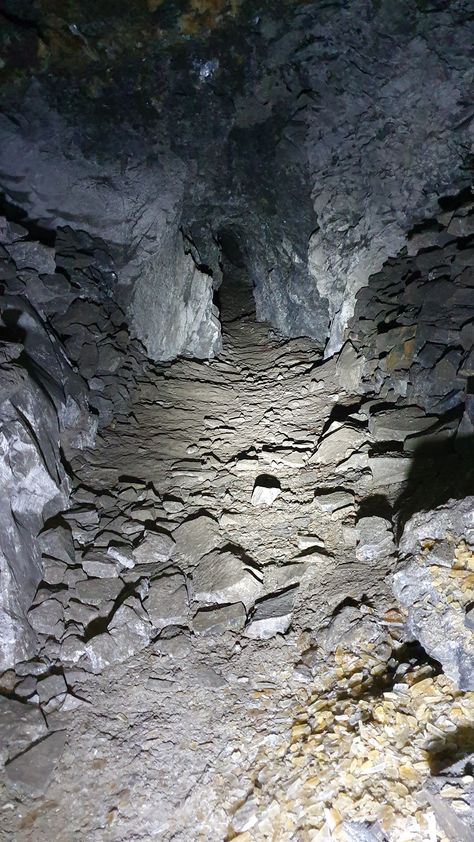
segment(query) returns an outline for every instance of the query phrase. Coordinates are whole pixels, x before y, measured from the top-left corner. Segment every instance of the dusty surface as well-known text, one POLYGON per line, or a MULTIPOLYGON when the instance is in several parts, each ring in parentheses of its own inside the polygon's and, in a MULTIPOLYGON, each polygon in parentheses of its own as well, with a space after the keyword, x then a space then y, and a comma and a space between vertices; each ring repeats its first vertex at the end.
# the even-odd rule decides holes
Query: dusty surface
MULTIPOLYGON (((46 716, 51 730, 67 730, 67 743, 43 795, 33 799, 10 786, 3 794, 2 838, 20 840, 160 840, 308 840, 345 839, 341 819, 380 821, 391 841, 445 839, 433 813, 419 808, 416 796, 430 772, 430 728, 462 729, 472 716, 473 694, 457 691, 448 680, 406 653, 391 659, 403 618, 394 607, 386 577, 394 563, 394 546, 382 535, 382 551, 361 552, 361 536, 355 529, 355 516, 378 489, 368 467, 357 399, 340 389, 334 361, 322 365, 310 340, 281 340, 249 315, 235 318, 243 302, 230 300, 222 355, 212 365, 181 360, 144 373, 131 418, 106 428, 96 449, 82 454, 73 464, 79 483, 73 501, 78 507, 91 491, 100 515, 93 540, 109 530, 128 499, 128 526, 154 525, 172 531, 196 513, 216 520, 216 546, 238 548, 258 572, 262 596, 291 591, 293 603, 288 631, 266 640, 250 639, 247 629, 203 636, 196 633, 195 620, 165 629, 140 652, 94 676, 79 664, 66 667, 64 674, 78 706, 73 712, 53 711, 46 716), (340 441, 333 456, 330 445, 318 448, 322 432, 340 415, 349 432, 351 463, 344 471, 345 504, 331 514, 320 507, 327 494, 343 487, 338 464, 347 457, 340 441), (255 480, 264 473, 278 479, 281 491, 270 506, 256 507, 251 503, 255 480), (140 489, 151 482, 157 502, 140 502, 140 489), (420 695, 431 697, 431 705, 420 710, 420 695), (353 460, 359 446, 362 463, 353 460)), ((179 564, 191 581, 200 555, 182 551, 179 564)), ((43 657, 55 658, 54 644, 44 638, 43 657)), ((200 606, 191 602, 191 615, 200 606)))

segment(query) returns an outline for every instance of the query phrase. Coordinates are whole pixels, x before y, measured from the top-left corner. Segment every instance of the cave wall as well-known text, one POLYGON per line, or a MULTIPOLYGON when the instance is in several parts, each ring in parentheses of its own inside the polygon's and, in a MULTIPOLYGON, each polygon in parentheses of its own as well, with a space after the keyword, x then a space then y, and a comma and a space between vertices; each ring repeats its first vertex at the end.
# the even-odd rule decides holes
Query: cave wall
POLYGON ((67 505, 70 484, 65 463, 65 454, 94 440, 97 423, 90 413, 86 383, 69 361, 61 343, 49 324, 44 308, 38 309, 30 300, 27 288, 37 285, 38 302, 46 292, 54 300, 54 262, 51 249, 25 239, 28 232, 0 217, 0 278, 3 295, 0 325, 0 472, 2 489, 0 507, 0 669, 5 669, 16 661, 23 660, 35 653, 36 634, 25 617, 42 575, 42 558, 37 536, 46 521, 67 505), (39 277, 51 280, 49 285, 42 282, 39 277))
POLYGON ((330 354, 340 346, 358 291, 389 256, 399 253, 414 222, 434 212, 437 196, 468 183, 472 133, 470 99, 473 29, 467 1, 392 4, 386 0, 357 0, 353 3, 283 3, 276 16, 273 3, 265 3, 257 15, 247 2, 213 6, 120 4, 83 4, 72 24, 68 7, 60 3, 53 16, 47 3, 38 2, 30 9, 5 9, 8 35, 0 128, 0 185, 11 201, 50 229, 69 223, 115 246, 118 277, 116 299, 127 306, 135 332, 145 343, 149 354, 158 359, 181 354, 213 356, 220 344, 209 291, 209 270, 218 283, 219 270, 214 237, 223 226, 240 231, 255 292, 257 314, 288 336, 311 335, 330 354), (208 230, 193 254, 196 270, 182 255, 179 231, 208 230), (25 40, 34 46, 35 59, 24 60, 25 40))
MULTIPOLYGON (((37 654, 39 633, 44 633, 44 617, 39 610, 32 619, 30 608, 35 592, 40 591, 47 564, 54 569, 76 564, 71 531, 57 515, 68 509, 73 480, 71 461, 81 450, 94 444, 98 428, 127 416, 137 371, 143 371, 144 355, 140 346, 130 338, 124 314, 110 295, 114 263, 103 242, 67 228, 58 231, 48 246, 38 240, 46 232, 12 222, 0 215, 0 282, 1 304, 0 327, 0 474, 2 490, 0 501, 0 672, 37 654)), ((56 591, 59 580, 51 575, 53 612, 62 613, 61 597, 56 591)))

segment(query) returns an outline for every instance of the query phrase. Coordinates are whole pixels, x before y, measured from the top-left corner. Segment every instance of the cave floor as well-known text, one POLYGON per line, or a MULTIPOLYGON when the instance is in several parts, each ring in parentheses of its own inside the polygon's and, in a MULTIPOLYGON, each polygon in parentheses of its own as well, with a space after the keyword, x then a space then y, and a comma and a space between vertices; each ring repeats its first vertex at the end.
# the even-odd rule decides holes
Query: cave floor
MULTIPOLYGON (((192 581, 197 559, 213 545, 239 556, 252 576, 264 608, 242 629, 199 625, 193 604, 188 621, 171 622, 143 648, 93 674, 78 663, 63 670, 75 698, 75 710, 53 709, 47 715, 49 728, 67 730, 67 744, 45 791, 36 798, 4 791, 1 834, 5 839, 124 842, 137 840, 280 841, 385 839, 383 835, 362 837, 362 821, 378 822, 391 842, 444 839, 433 812, 421 807, 417 798, 431 770, 425 742, 444 719, 461 723, 473 716, 472 694, 461 694, 425 660, 402 647, 394 659, 401 619, 386 581, 395 559, 356 555, 356 511, 361 502, 381 493, 352 440, 351 462, 341 468, 340 457, 317 458, 317 442, 330 422, 360 432, 360 398, 342 389, 334 360, 324 363, 311 340, 280 338, 248 314, 236 319, 235 315, 224 324, 224 349, 212 363, 183 360, 144 368, 130 418, 104 429, 95 449, 80 453, 74 460, 73 530, 78 546, 104 547, 103 538, 118 532, 134 540, 150 527, 172 531, 184 522, 205 524, 199 535, 184 537, 173 563, 192 581), (270 505, 254 505, 254 484, 280 491, 270 505)), ((150 573, 138 567, 123 573, 131 590, 148 577, 156 588, 164 568, 158 563, 150 573)), ((44 640, 44 654, 54 657, 44 640)))

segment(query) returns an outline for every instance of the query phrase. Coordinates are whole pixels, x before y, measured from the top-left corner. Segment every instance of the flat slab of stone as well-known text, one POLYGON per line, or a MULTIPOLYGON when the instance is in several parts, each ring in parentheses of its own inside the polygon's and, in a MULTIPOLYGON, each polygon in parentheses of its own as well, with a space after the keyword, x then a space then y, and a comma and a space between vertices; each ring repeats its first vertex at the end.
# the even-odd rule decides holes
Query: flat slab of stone
POLYGON ((264 507, 271 506, 281 493, 281 489, 277 488, 269 488, 258 486, 253 489, 251 500, 252 506, 259 507, 264 507))
POLYGON ((90 605, 98 605, 110 601, 115 601, 124 586, 122 580, 115 578, 93 578, 78 582, 76 588, 77 596, 80 601, 90 605))
POLYGON ((185 577, 181 572, 175 572, 170 575, 162 576, 151 583, 150 590, 144 602, 144 606, 154 627, 160 629, 172 625, 187 625, 189 621, 189 603, 185 577))
POLYGON ((37 706, 0 696, 0 757, 14 756, 25 750, 30 744, 38 740, 47 733, 47 728, 44 717, 37 706))
POLYGON ((341 509, 349 507, 354 505, 354 493, 342 490, 335 490, 337 491, 319 494, 315 496, 315 506, 321 511, 330 514, 334 513, 341 509))
POLYGON ((268 639, 278 634, 283 634, 287 632, 291 624, 292 614, 295 595, 297 590, 297 585, 279 593, 264 597, 256 604, 251 620, 245 630, 245 636, 254 639, 268 639))
POLYGON ((247 617, 246 611, 243 604, 241 602, 233 604, 227 605, 221 607, 209 609, 199 609, 193 619, 193 629, 195 633, 204 635, 221 634, 228 630, 239 631, 244 627, 247 617))
POLYGON ((412 459, 404 457, 378 456, 368 458, 368 466, 372 474, 374 485, 387 485, 396 484, 404 482, 408 479, 413 463, 412 459))
POLYGON ((5 767, 5 773, 8 784, 26 794, 33 796, 40 796, 46 791, 55 768, 63 753, 66 741, 66 731, 57 731, 50 734, 27 750, 7 763, 5 767))
POLYGON ((217 604, 237 602, 242 602, 248 610, 255 602, 262 590, 262 585, 255 573, 251 572, 240 557, 227 550, 226 552, 213 552, 203 558, 193 573, 192 582, 193 600, 208 604, 217 604))
POLYGON ((338 422, 334 422, 331 426, 328 432, 319 444, 315 453, 309 461, 316 464, 340 464, 353 453, 359 450, 365 442, 367 437, 365 432, 357 428, 346 425, 342 426, 338 422))
POLYGON ((251 505, 255 507, 264 507, 271 506, 281 493, 281 488, 280 483, 277 478, 270 475, 262 475, 256 479, 251 498, 251 505))
POLYGON ((403 441, 406 437, 420 433, 437 423, 438 417, 427 415, 424 410, 416 406, 409 406, 400 408, 388 409, 376 412, 370 416, 368 424, 369 431, 376 441, 403 441))
POLYGON ((173 533, 173 537, 176 543, 177 554, 184 560, 192 564, 197 562, 205 555, 218 546, 220 542, 220 536, 218 523, 212 518, 206 515, 202 515, 190 519, 181 524, 173 533))
POLYGON ((143 541, 133 550, 133 558, 137 564, 148 564, 165 562, 171 559, 175 546, 175 541, 169 534, 162 532, 158 532, 146 531, 143 541))
POLYGON ((103 555, 96 553, 85 555, 82 560, 82 565, 83 569, 88 576, 96 578, 111 578, 118 577, 119 567, 120 565, 109 556, 102 554, 103 555))

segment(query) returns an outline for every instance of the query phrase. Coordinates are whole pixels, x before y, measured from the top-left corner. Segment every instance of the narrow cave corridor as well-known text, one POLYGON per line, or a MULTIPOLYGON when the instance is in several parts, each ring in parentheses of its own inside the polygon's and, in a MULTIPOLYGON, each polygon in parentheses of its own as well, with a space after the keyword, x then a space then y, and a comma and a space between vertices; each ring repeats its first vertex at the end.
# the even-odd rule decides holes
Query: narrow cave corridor
POLYGON ((214 296, 214 301, 220 313, 220 319, 223 325, 245 316, 252 316, 256 319, 256 306, 252 281, 249 275, 249 270, 238 239, 235 234, 227 230, 222 230, 218 235, 217 240, 221 251, 220 268, 222 275, 222 280, 214 296))
POLYGON ((258 13, 244 0, 82 4, 72 21, 70 4, 2 2, 0 10, 0 270, 0 840, 31 842, 474 842, 474 194, 472 184, 472 15, 467 1, 392 4, 372 1, 263 4, 258 13))

